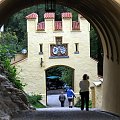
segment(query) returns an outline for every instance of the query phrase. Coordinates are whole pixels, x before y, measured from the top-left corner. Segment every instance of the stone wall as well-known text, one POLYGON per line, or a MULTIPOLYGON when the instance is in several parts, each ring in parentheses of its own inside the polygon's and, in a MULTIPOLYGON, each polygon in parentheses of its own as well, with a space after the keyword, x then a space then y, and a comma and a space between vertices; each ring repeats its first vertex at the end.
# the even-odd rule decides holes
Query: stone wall
POLYGON ((26 96, 24 92, 14 87, 14 85, 4 76, 0 75, 0 120, 9 120, 11 115, 22 110, 29 110, 29 107, 28 102, 26 96))

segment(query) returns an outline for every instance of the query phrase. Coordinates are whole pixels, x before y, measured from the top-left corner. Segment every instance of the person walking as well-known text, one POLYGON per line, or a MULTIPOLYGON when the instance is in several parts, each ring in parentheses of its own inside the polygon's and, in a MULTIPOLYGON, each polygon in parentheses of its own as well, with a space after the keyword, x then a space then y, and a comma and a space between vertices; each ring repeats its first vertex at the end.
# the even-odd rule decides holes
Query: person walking
POLYGON ((86 111, 89 111, 89 88, 90 84, 88 80, 89 78, 89 77, 86 73, 85 75, 84 73, 83 78, 80 82, 79 85, 80 89, 81 103, 81 110, 84 110, 84 103, 86 103, 86 111))
POLYGON ((69 104, 69 108, 72 108, 73 106, 73 101, 74 97, 76 97, 73 90, 72 91, 72 87, 69 87, 67 91, 67 96, 69 104))
POLYGON ((59 96, 59 100, 61 103, 61 107, 64 107, 64 103, 66 99, 65 95, 64 95, 62 91, 61 94, 59 96))

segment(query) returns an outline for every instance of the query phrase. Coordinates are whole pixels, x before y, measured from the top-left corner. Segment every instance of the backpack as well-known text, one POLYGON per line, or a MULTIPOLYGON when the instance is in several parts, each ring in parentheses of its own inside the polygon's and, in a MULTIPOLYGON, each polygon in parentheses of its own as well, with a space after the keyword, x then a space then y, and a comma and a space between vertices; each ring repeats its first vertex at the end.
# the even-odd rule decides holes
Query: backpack
POLYGON ((60 101, 65 101, 66 97, 64 95, 60 95, 59 98, 60 101))

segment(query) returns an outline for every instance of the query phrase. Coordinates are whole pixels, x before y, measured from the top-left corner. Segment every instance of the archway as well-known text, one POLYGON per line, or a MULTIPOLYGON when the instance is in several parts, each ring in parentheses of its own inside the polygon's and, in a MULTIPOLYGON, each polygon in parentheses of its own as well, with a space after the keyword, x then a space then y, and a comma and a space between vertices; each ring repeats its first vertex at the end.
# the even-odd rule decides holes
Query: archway
POLYGON ((46 102, 48 107, 60 107, 59 95, 63 92, 66 97, 65 104, 66 107, 68 107, 68 102, 66 93, 68 88, 71 87, 72 87, 73 91, 74 89, 74 69, 68 66, 58 65, 56 66, 52 66, 45 70, 46 76, 46 102))
MULTIPOLYGON (((120 69, 120 63, 119 65, 120 59, 120 46, 119 48, 120 40, 120 33, 119 35, 120 27, 120 23, 119 25, 120 17, 120 1, 118 0, 108 0, 104 1, 98 0, 97 1, 93 0, 79 0, 81 1, 70 0, 69 2, 66 0, 57 0, 57 4, 62 4, 66 6, 68 6, 80 13, 95 27, 99 34, 103 45, 104 53, 104 69, 103 73, 104 81, 103 102, 103 109, 117 114, 120 114, 120 106, 118 105, 120 100, 120 93, 119 95, 120 87, 120 73, 119 75, 120 69), (108 100, 109 98, 109 102, 108 104, 108 100)), ((26 7, 33 6, 31 5, 37 4, 41 4, 45 2, 42 0, 40 1, 36 0, 32 0, 28 2, 28 0, 20 1, 22 0, 15 0, 9 1, 1 0, 0 5, 0 19, 0 26, 2 26, 9 16, 18 11, 26 7)))

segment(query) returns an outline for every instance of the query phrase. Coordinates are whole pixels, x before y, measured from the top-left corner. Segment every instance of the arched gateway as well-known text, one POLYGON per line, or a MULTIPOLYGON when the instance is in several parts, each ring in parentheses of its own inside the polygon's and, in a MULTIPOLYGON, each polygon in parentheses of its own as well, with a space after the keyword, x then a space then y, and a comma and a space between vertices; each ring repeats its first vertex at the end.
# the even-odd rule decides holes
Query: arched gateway
POLYGON ((97 79, 97 66, 96 68, 97 62, 91 59, 90 56, 90 39, 89 30, 90 26, 87 20, 85 19, 80 15, 78 15, 78 21, 72 21, 72 13, 67 12, 61 14, 62 21, 55 21, 55 13, 45 13, 44 16, 44 21, 39 23, 38 22, 38 16, 36 13, 32 13, 27 16, 26 17, 27 21, 28 43, 28 57, 20 62, 17 63, 17 64, 21 70, 20 74, 23 79, 23 83, 26 83, 25 90, 28 93, 34 93, 41 94, 43 98, 42 101, 45 105, 46 103, 46 77, 45 73, 46 69, 50 68, 50 67, 59 65, 60 66, 67 66, 73 69, 74 69, 74 81, 73 85, 76 96, 79 96, 79 82, 82 78, 83 74, 85 73, 89 74, 90 78, 91 86, 93 81, 97 79))
MULTIPOLYGON (((119 25, 120 17, 120 1, 118 0, 70 0, 69 1, 68 3, 68 0, 56 0, 57 2, 57 4, 61 4, 67 6, 68 6, 80 13, 95 27, 99 34, 103 45, 104 53, 104 67, 103 76, 104 80, 103 87, 103 109, 120 115, 120 107, 119 103, 120 99, 120 93, 119 95, 120 87, 120 61, 120 36, 119 31, 120 33, 120 23, 119 25)), ((44 0, 39 0, 41 1, 35 0, 23 0, 25 1, 17 0, 8 1, 6 0, 1 0, 0 3, 0 26, 4 24, 8 17, 14 13, 22 9, 36 4, 40 4, 44 3, 44 0)))

